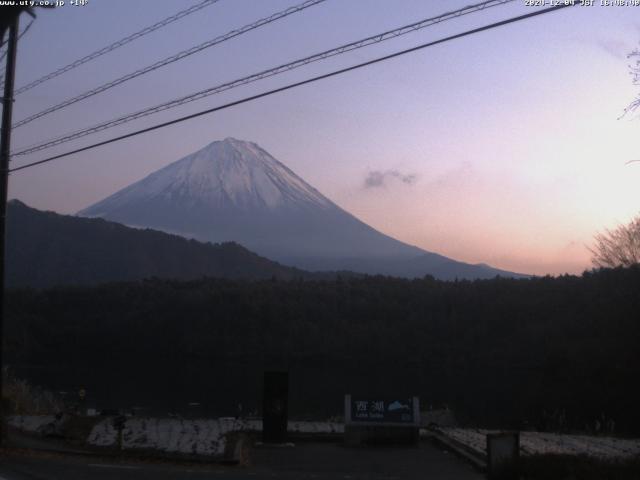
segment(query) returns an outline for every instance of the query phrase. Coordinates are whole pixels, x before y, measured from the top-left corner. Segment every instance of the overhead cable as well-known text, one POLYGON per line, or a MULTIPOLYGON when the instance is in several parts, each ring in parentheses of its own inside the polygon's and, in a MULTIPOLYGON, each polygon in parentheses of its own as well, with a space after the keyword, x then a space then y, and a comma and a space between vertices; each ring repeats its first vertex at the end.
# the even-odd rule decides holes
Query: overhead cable
POLYGON ((381 33, 328 50, 318 53, 266 70, 212 87, 150 107, 104 122, 33 145, 11 154, 15 156, 24 155, 52 147, 132 121, 150 115, 173 108, 219 93, 266 78, 298 68, 308 64, 323 60, 407 34, 433 25, 475 12, 515 1, 516 0, 489 0, 446 13, 381 33))
POLYGON ((149 26, 128 36, 110 44, 104 47, 51 72, 17 89, 13 95, 18 95, 27 91, 45 82, 63 74, 114 50, 115 50, 144 36, 211 5, 216 3, 220 0, 204 0, 196 4, 149 26))
POLYGON ((538 10, 522 15, 507 19, 433 41, 354 65, 271 90, 247 97, 219 106, 208 109, 149 127, 60 154, 10 169, 9 173, 19 171, 102 146, 113 143, 205 115, 226 109, 278 93, 339 75, 401 56, 436 45, 527 19, 544 14, 557 11, 577 4, 566 3, 556 6, 538 10))
POLYGON ((252 23, 219 36, 213 39, 180 52, 164 59, 108 82, 101 85, 32 115, 14 124, 12 128, 18 128, 37 119, 76 103, 103 92, 123 83, 156 70, 160 68, 199 52, 205 49, 229 40, 233 38, 301 11, 318 4, 327 0, 308 0, 298 5, 286 9, 252 23))

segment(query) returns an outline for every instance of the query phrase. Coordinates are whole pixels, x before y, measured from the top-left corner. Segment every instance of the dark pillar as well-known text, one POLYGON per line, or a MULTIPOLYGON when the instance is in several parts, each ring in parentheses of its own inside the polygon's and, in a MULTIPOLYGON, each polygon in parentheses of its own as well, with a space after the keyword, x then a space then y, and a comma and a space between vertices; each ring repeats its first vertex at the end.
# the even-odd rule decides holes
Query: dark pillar
POLYGON ((288 372, 272 372, 264 372, 263 409, 263 443, 286 443, 288 416, 288 372))

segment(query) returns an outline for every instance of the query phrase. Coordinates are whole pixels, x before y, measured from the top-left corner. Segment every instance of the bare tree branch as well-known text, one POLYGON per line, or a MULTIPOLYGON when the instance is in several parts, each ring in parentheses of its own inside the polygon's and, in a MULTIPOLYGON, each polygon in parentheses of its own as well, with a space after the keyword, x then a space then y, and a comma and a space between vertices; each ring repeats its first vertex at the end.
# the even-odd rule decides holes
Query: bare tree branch
MULTIPOLYGON (((637 48, 627 56, 631 62, 629 66, 630 73, 633 79, 633 84, 640 87, 640 48, 637 48)), ((639 95, 626 107, 624 111, 623 116, 628 113, 632 113, 636 111, 640 106, 640 93, 639 95)))
POLYGON ((640 215, 637 215, 629 224, 620 226, 613 230, 605 230, 604 233, 598 233, 595 237, 595 243, 594 247, 589 249, 593 256, 592 261, 595 267, 610 268, 621 266, 626 267, 640 263, 640 215))

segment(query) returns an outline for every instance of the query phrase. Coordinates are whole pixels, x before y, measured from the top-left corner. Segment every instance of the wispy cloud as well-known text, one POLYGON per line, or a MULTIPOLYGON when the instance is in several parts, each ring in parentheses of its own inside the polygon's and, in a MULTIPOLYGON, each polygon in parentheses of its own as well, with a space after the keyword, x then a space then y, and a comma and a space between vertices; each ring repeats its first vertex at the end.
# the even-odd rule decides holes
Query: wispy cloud
POLYGON ((598 46, 611 55, 616 58, 621 59, 626 59, 628 54, 633 50, 633 46, 624 41, 613 39, 598 39, 597 42, 598 46))
POLYGON ((396 170, 387 170, 385 171, 375 170, 368 173, 364 181, 364 185, 365 189, 386 187, 390 182, 399 181, 406 185, 413 185, 417 180, 417 174, 406 174, 396 170))

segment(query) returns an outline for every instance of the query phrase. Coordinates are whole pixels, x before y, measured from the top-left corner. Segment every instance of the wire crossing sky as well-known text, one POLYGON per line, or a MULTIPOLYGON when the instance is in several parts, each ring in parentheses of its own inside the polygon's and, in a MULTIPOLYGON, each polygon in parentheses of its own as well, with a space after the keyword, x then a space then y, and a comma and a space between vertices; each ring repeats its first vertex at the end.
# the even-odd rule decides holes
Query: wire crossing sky
MULTIPOLYGON (((23 38, 23 37, 29 30, 34 23, 35 19, 31 19, 27 25, 18 36, 18 41, 23 38)), ((0 63, 5 59, 8 49, 4 47, 7 42, 8 41, 4 41, 2 45, 2 51, 0 54, 0 63)), ((4 89, 4 72, 0 77, 0 82, 1 84, 0 89, 4 89)))
POLYGON ((231 31, 225 34, 203 43, 182 51, 176 54, 138 70, 103 84, 98 87, 66 100, 60 103, 30 116, 12 125, 14 129, 22 126, 44 116, 83 100, 108 90, 123 83, 156 70, 174 62, 180 61, 189 56, 216 45, 220 44, 233 38, 289 16, 326 1, 327 0, 306 0, 305 2, 276 13, 252 23, 231 31))
POLYGON ((210 109, 164 123, 126 134, 109 140, 45 159, 10 169, 10 173, 50 162, 64 157, 135 136, 218 111, 271 95, 329 78, 394 58, 421 50, 425 48, 506 25, 528 19, 536 16, 557 11, 573 5, 568 4, 549 8, 512 18, 464 32, 405 50, 336 71, 291 84, 221 106, 210 109))
MULTIPOLYGON (((640 10, 634 7, 577 7, 434 45, 420 54, 403 55, 345 73, 347 69, 467 31, 541 10, 516 0, 368 45, 249 82, 124 123, 47 147, 47 159, 102 143, 59 162, 49 162, 11 174, 9 195, 37 208, 67 213, 76 212, 216 140, 232 137, 255 142, 341 207, 382 232, 407 243, 469 263, 485 263, 505 270, 539 274, 580 273, 591 265, 588 248, 596 232, 625 223, 638 214, 640 169, 636 168, 640 144, 637 120, 621 114, 639 94, 630 74, 628 54, 637 49, 640 39, 640 10), (341 71, 301 88, 292 86, 341 71), (145 130, 125 141, 112 141, 145 130), (286 93, 268 94, 288 87, 286 93), (171 122, 171 128, 154 128, 171 122)), ((244 79, 347 45, 470 6, 465 0, 404 0, 401 8, 389 0, 329 2, 187 58, 46 115, 14 132, 15 153, 56 141, 118 119, 244 79)), ((219 2, 158 31, 52 79, 16 98, 13 117, 22 120, 100 85, 220 35, 290 7, 292 0, 238 0, 219 2)), ((174 0, 110 1, 43 11, 19 44, 16 83, 24 85, 172 15, 176 9, 174 0)), ((35 152, 21 154, 16 168, 44 159, 35 152)))
POLYGON ((21 87, 16 89, 13 95, 18 95, 27 91, 45 82, 74 69, 103 55, 111 52, 123 46, 185 17, 201 10, 218 2, 220 0, 204 0, 196 4, 149 26, 87 55, 64 66, 21 87))
POLYGON ((21 156, 55 146, 135 120, 219 93, 301 67, 313 63, 388 40, 466 15, 515 1, 516 0, 490 0, 446 13, 381 33, 318 53, 244 77, 218 85, 132 113, 63 136, 13 153, 12 156, 21 156))

